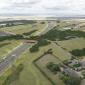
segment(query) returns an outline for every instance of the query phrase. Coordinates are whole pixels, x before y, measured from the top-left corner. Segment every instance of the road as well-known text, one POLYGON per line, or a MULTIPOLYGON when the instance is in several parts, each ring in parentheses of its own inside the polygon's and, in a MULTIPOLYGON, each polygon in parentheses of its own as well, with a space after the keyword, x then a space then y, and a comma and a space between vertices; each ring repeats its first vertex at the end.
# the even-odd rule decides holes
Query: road
POLYGON ((10 36, 11 34, 4 32, 0 32, 0 36, 10 36))
POLYGON ((41 35, 43 35, 55 27, 56 25, 54 21, 50 21, 46 27, 40 34, 41 35))
POLYGON ((37 31, 36 34, 36 36, 40 36, 45 34, 46 33, 50 30, 54 28, 56 25, 57 24, 53 21, 49 21, 48 25, 47 23, 46 25, 41 31, 37 31))
MULTIPOLYGON (((5 68, 6 69, 11 65, 12 65, 13 62, 26 50, 33 44, 31 43, 23 43, 22 45, 18 47, 6 56, 6 58, 2 59, 0 63, 0 75, 3 71, 4 73, 5 68)), ((53 29, 54 25, 54 23, 52 22, 50 22, 45 30, 38 35, 43 35, 44 34, 50 30, 53 29)))
POLYGON ((4 36, 16 35, 15 33, 9 32, 0 32, 0 35, 1 37, 4 36))
POLYGON ((0 65, 0 73, 2 73, 5 69, 9 67, 10 64, 12 64, 12 62, 18 58, 22 53, 30 47, 31 43, 25 43, 21 45, 15 49, 10 53, 6 56, 6 58, 1 60, 0 65))

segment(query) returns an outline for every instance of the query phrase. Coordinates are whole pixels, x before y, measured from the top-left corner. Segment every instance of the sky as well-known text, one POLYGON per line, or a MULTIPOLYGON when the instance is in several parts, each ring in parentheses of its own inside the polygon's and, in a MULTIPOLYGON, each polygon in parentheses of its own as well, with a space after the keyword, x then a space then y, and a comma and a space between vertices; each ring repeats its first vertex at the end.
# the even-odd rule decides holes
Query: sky
POLYGON ((0 14, 22 14, 26 15, 24 14, 29 15, 45 15, 60 16, 66 16, 70 15, 68 16, 75 15, 85 15, 85 0, 1 0, 0 3, 0 14))

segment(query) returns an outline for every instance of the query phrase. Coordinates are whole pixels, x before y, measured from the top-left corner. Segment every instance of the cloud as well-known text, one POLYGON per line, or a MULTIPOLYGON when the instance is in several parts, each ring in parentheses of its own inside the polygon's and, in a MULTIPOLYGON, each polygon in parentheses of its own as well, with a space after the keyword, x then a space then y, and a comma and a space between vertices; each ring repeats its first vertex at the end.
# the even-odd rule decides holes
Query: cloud
POLYGON ((44 7, 46 6, 42 7, 46 10, 48 10, 53 11, 51 10, 56 11, 60 11, 69 10, 69 8, 65 6, 60 6, 48 7, 44 7))
POLYGON ((19 4, 28 5, 32 5, 36 4, 40 2, 40 0, 19 0, 17 1, 12 1, 12 4, 14 4, 21 5, 19 4))
POLYGON ((40 2, 40 0, 31 0, 25 1, 19 0, 21 1, 15 1, 17 2, 13 1, 8 8, 13 9, 11 8, 24 9, 31 8, 32 7, 40 2))
POLYGON ((61 14, 85 14, 85 0, 3 0, 1 1, 0 2, 0 10, 1 12, 0 13, 21 13, 32 14, 30 13, 37 14, 43 14, 41 15, 46 14, 50 14, 54 15, 61 14))

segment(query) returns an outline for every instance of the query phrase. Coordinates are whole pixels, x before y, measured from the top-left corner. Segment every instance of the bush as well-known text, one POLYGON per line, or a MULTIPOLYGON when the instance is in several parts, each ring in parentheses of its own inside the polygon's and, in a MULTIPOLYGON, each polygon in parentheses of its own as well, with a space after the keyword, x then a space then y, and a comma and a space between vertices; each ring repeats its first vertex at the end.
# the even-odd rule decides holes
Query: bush
POLYGON ((45 22, 41 22, 41 24, 45 24, 45 22))
POLYGON ((41 40, 43 39, 39 40, 37 44, 33 45, 30 49, 30 52, 35 52, 39 51, 39 47, 48 45, 49 43, 50 45, 50 42, 46 40, 41 40))
POLYGON ((68 76, 62 76, 61 78, 64 82, 66 85, 80 85, 81 81, 81 78, 77 78, 76 76, 76 78, 68 76))
POLYGON ((23 39, 25 38, 21 35, 17 34, 18 35, 15 35, 3 36, 0 37, 0 41, 8 40, 17 39, 23 39))
POLYGON ((39 46, 44 46, 50 44, 50 42, 44 39, 40 39, 37 44, 39 46))
POLYGON ((35 45, 30 48, 30 52, 37 52, 39 49, 36 43, 35 45))
POLYGON ((84 48, 80 50, 79 49, 73 50, 70 52, 75 56, 85 56, 85 48, 84 48))
POLYGON ((55 74, 59 71, 60 71, 59 65, 57 64, 52 63, 54 62, 50 62, 47 64, 47 68, 52 72, 55 74))

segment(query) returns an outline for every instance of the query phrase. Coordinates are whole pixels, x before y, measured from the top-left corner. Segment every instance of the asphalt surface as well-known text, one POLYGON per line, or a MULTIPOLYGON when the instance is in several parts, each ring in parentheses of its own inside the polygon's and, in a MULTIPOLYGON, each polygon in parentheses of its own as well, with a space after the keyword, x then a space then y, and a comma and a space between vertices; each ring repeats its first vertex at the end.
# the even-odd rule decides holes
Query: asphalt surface
POLYGON ((31 43, 25 43, 21 45, 15 49, 10 53, 6 56, 6 58, 1 60, 0 63, 0 73, 2 73, 5 69, 9 67, 9 64, 10 66, 13 62, 14 61, 26 50, 30 47, 31 43))
POLYGON ((55 21, 50 21, 46 27, 46 29, 41 32, 40 35, 43 35, 55 27, 57 25, 53 22, 55 21))
POLYGON ((10 36, 12 34, 4 32, 0 32, 0 36, 10 36))

